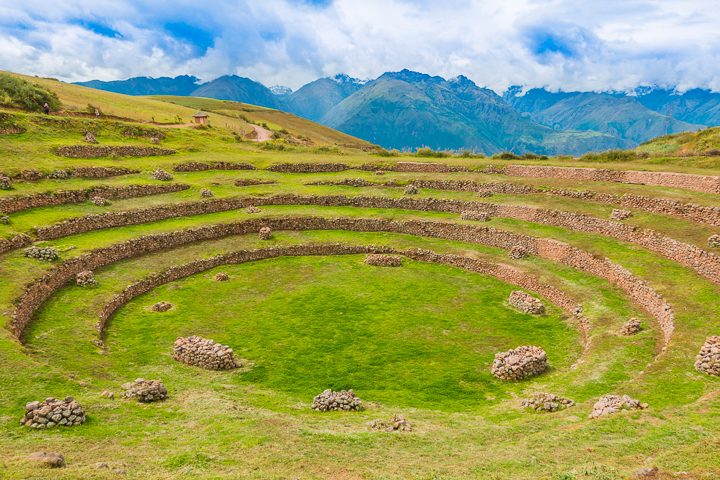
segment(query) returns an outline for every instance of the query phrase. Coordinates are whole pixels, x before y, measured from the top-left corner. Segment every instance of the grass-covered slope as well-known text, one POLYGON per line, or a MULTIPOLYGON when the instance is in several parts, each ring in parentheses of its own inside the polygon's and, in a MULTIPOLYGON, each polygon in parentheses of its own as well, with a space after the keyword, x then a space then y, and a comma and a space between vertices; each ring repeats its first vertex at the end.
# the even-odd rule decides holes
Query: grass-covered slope
POLYGON ((720 155, 720 127, 713 127, 704 129, 697 132, 690 132, 664 136, 656 138, 645 143, 638 147, 637 151, 658 155, 691 157, 694 156, 716 156, 720 155))

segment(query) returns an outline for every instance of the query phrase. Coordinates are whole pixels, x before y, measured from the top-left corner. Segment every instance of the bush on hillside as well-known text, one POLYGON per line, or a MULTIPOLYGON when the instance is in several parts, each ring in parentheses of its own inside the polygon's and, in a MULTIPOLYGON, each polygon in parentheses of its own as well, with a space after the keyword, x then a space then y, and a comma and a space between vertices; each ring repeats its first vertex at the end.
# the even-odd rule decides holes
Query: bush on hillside
POLYGON ((445 158, 449 157, 450 153, 445 151, 435 150, 430 148, 424 147, 422 148, 418 148, 415 153, 415 156, 420 157, 445 158))
POLYGON ((492 157, 493 159, 512 160, 516 160, 520 159, 520 156, 512 152, 505 151, 507 152, 502 152, 494 154, 492 157))
POLYGON ((17 108, 28 111, 42 111, 43 104, 47 103, 52 111, 57 111, 62 107, 59 99, 56 94, 36 84, 5 74, 0 74, 0 105, 7 107, 17 108))
POLYGON ((608 151, 596 153, 591 152, 585 154, 580 157, 580 161, 595 162, 621 162, 632 161, 641 158, 645 158, 649 155, 645 153, 639 153, 634 151, 624 150, 608 150, 608 151))

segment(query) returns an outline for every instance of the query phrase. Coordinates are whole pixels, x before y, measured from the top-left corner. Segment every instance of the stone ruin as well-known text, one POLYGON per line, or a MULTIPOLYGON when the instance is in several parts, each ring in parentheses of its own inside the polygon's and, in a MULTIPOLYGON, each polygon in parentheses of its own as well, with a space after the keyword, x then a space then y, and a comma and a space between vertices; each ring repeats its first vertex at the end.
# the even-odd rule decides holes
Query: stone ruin
POLYGON ((84 134, 84 141, 87 143, 93 144, 97 144, 98 142, 95 135, 92 132, 88 131, 84 134))
POLYGON ((505 352, 497 353, 491 368, 491 373, 496 377, 502 380, 513 381, 517 381, 539 375, 545 372, 548 368, 548 364, 546 352, 542 348, 535 346, 521 346, 505 352))
POLYGON ((369 425, 372 430, 377 431, 393 432, 397 431, 404 432, 408 432, 412 431, 412 425, 403 417, 398 415, 394 415, 387 421, 379 419, 370 422, 369 425))
POLYGON ((205 188, 203 188, 200 192, 201 197, 206 198, 210 198, 214 196, 213 192, 209 189, 205 188))
POLYGON ((573 400, 548 393, 540 392, 532 395, 522 401, 523 408, 530 409, 539 412, 556 412, 571 407, 576 403, 573 400))
POLYGON ((259 231, 259 238, 263 240, 270 240, 272 237, 272 231, 270 227, 264 226, 266 227, 262 227, 259 231))
POLYGON ((632 211, 621 209, 613 209, 610 218, 613 220, 619 221, 628 219, 628 218, 632 217, 632 211))
POLYGON ((708 238, 708 245, 712 248, 720 248, 720 234, 716 234, 711 236, 708 238))
POLYGON ((63 400, 58 400, 51 397, 42 402, 36 401, 28 403, 25 407, 26 413, 20 421, 21 425, 36 429, 42 429, 51 428, 57 426, 73 426, 81 424, 85 422, 85 413, 83 409, 72 397, 68 396, 63 400))
POLYGON ((106 206, 110 204, 110 203, 106 198, 99 196, 93 196, 91 199, 91 203, 92 203, 97 206, 106 206))
POLYGON ((461 211, 461 220, 481 221, 485 222, 491 219, 490 215, 486 212, 480 211, 461 211))
POLYGON ((397 267, 402 266, 402 258, 396 255, 378 254, 368 254, 364 261, 365 264, 374 266, 397 267))
POLYGON ((24 255, 29 258, 33 258, 38 259, 44 261, 54 261, 58 259, 59 255, 57 251, 54 247, 44 247, 32 246, 24 249, 24 255))
POLYGON ((508 254, 510 258, 518 260, 518 259, 522 259, 527 257, 531 254, 526 248, 520 245, 514 245, 510 250, 508 254))
POLYGON ((152 172, 151 177, 156 180, 165 181, 169 181, 173 180, 173 176, 168 172, 164 170, 160 169, 157 169, 152 172))
POLYGON ((76 274, 76 284, 81 287, 94 287, 98 285, 98 283, 94 276, 93 272, 89 270, 85 270, 87 271, 82 271, 76 274))
POLYGON ((411 184, 410 184, 405 187, 404 192, 407 195, 414 195, 418 193, 418 189, 415 185, 411 184))
POLYGON ((545 308, 541 301, 522 291, 517 290, 511 292, 508 301, 510 305, 524 313, 539 315, 545 313, 545 308))
POLYGON ((167 396, 167 390, 162 381, 158 380, 147 380, 140 378, 134 381, 122 385, 122 388, 126 390, 123 394, 123 398, 130 399, 135 399, 139 402, 144 403, 149 403, 164 400, 167 396))
POLYGON ((211 370, 227 370, 237 368, 241 366, 240 362, 235 358, 232 348, 198 336, 191 336, 178 338, 174 344, 172 356, 175 360, 185 364, 199 367, 211 370))
POLYGON ((621 327, 620 332, 621 335, 628 336, 634 335, 638 333, 642 330, 641 323, 639 319, 632 317, 621 327))
POLYGON ((12 180, 8 177, 4 175, 0 175, 0 190, 10 190, 13 188, 13 184, 12 180))
POLYGON ((166 301, 161 301, 151 306, 151 310, 155 312, 165 312, 171 309, 173 305, 170 303, 166 301))
POLYGON ((593 409, 589 417, 592 419, 619 412, 623 410, 631 410, 646 409, 648 405, 630 397, 627 395, 606 395, 602 397, 594 404, 593 409))
POLYGON ((327 389, 320 394, 314 397, 311 408, 319 412, 336 411, 358 411, 363 409, 362 401, 354 394, 353 390, 347 390, 335 391, 327 389))
POLYGON ((714 376, 720 376, 720 336, 711 336, 706 339, 704 344, 696 358, 695 367, 698 371, 714 376))
POLYGON ((246 209, 246 213, 251 214, 253 214, 260 213, 260 209, 254 206, 248 206, 246 209))
POLYGON ((228 281, 230 278, 228 274, 224 272, 219 272, 214 276, 215 281, 221 282, 228 281))
POLYGON ((28 456, 28 460, 29 460, 41 466, 49 468, 61 468, 65 466, 65 460, 63 455, 58 453, 53 452, 37 451, 39 452, 34 452, 28 456))

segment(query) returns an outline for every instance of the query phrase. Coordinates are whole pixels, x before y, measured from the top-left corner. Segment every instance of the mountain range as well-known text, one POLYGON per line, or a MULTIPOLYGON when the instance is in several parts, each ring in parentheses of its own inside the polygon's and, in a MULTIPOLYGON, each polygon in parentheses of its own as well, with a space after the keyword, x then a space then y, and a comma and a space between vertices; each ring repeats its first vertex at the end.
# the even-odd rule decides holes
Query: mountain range
POLYGON ((168 78, 137 77, 122 81, 101 82, 97 80, 77 83, 84 86, 132 95, 185 95, 236 101, 287 111, 388 148, 411 149, 422 147, 453 150, 472 150, 489 154, 504 151, 578 155, 586 152, 620 148, 630 148, 657 136, 686 131, 693 131, 720 124, 720 94, 706 90, 696 89, 681 93, 671 89, 643 87, 630 92, 556 92, 537 87, 524 91, 522 87, 511 87, 501 96, 491 89, 480 87, 463 75, 450 80, 408 70, 386 73, 371 81, 362 81, 343 74, 316 80, 295 91, 283 86, 267 87, 249 78, 229 74, 205 83, 190 75, 168 78))

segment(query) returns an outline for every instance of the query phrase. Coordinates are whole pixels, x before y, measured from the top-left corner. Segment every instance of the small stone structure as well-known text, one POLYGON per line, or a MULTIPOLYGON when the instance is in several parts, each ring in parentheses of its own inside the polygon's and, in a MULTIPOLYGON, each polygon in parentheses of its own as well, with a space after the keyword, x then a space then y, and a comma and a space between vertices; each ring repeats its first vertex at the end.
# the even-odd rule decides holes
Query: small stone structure
POLYGON ((594 404, 593 409, 589 417, 594 419, 603 416, 619 412, 623 410, 647 409, 648 405, 630 397, 627 395, 606 395, 602 397, 594 404))
POLYGON ((347 390, 335 391, 327 389, 315 397, 312 404, 311 408, 319 412, 336 411, 357 411, 363 409, 362 401, 354 394, 353 390, 347 390))
POLYGON ((38 451, 40 452, 34 452, 28 456, 28 460, 29 460, 41 466, 49 468, 61 468, 65 466, 65 460, 63 455, 58 453, 52 452, 38 451))
POLYGON ((201 197, 206 198, 210 198, 214 196, 213 192, 209 189, 205 188, 203 188, 200 193, 201 197))
POLYGON ((54 247, 44 247, 32 246, 25 249, 24 255, 29 258, 35 258, 44 261, 53 261, 58 259, 59 255, 57 251, 54 247))
POLYGON ((98 285, 98 283, 94 276, 93 272, 89 270, 79 272, 76 276, 76 284, 81 287, 94 287, 98 285))
POLYGON ((531 254, 526 248, 520 245, 516 245, 511 248, 508 254, 510 258, 515 259, 522 259, 527 257, 531 254))
POLYGON ((91 199, 91 203, 92 203, 97 206, 105 206, 109 205, 109 201, 105 198, 100 196, 93 196, 91 199))
POLYGON ((228 274, 224 272, 220 272, 215 275, 215 281, 221 282, 228 281, 230 278, 228 274))
POLYGON ((720 248, 720 234, 716 234, 711 236, 708 238, 708 245, 712 248, 720 248))
POLYGON ((140 378, 134 381, 122 385, 122 388, 126 390, 123 394, 123 398, 131 399, 135 399, 139 402, 144 403, 149 403, 164 400, 167 396, 167 390, 162 381, 158 380, 147 380, 140 378))
POLYGON ((365 257, 364 264, 375 266, 396 267, 402 266, 402 258, 396 255, 378 254, 370 254, 365 257))
POLYGON ((461 220, 481 221, 485 222, 490 220, 490 216, 487 212, 479 211, 461 211, 461 220))
POLYGON ((36 401, 28 403, 25 407, 26 413, 20 421, 21 425, 36 429, 42 429, 51 428, 57 426, 72 426, 81 424, 85 422, 85 413, 82 407, 71 397, 67 397, 63 400, 58 400, 51 397, 42 402, 36 401))
POLYGON ((542 348, 534 346, 521 346, 505 352, 497 353, 491 368, 491 373, 496 377, 503 380, 512 381, 517 381, 539 375, 546 371, 548 367, 547 357, 546 353, 542 348))
POLYGON ((163 181, 171 181, 173 180, 173 176, 168 172, 162 169, 156 169, 151 173, 151 177, 156 180, 163 181))
POLYGON ((573 400, 548 393, 540 392, 532 395, 522 401, 522 407, 533 410, 537 412, 556 412, 571 407, 576 403, 573 400))
POLYGON ((256 207, 251 205, 246 208, 246 213, 251 214, 253 214, 260 213, 260 209, 256 207))
POLYGON ((250 178, 246 178, 244 179, 239 179, 235 180, 234 185, 238 187, 252 186, 261 185, 267 185, 279 183, 277 181, 273 180, 254 179, 250 178))
POLYGON ((239 361, 234 356, 233 350, 229 347, 198 336, 192 336, 178 338, 175 342, 173 350, 173 358, 179 362, 211 370, 227 370, 237 368, 241 366, 239 361))
POLYGON ((395 414, 387 421, 379 419, 373 421, 369 423, 370 428, 375 431, 395 432, 396 431, 407 432, 412 431, 412 425, 403 417, 395 414))
POLYGON ((408 184, 404 189, 404 193, 407 195, 414 195, 418 193, 418 189, 415 185, 411 184, 408 184))
POLYGON ((84 134, 84 141, 87 143, 93 144, 97 144, 98 142, 95 135, 92 132, 88 131, 84 134))
POLYGON ((704 344, 696 358, 695 367, 698 371, 714 376, 720 376, 720 336, 711 336, 706 339, 704 344))
POLYGON ((629 336, 634 335, 638 333, 642 330, 641 323, 639 319, 633 317, 628 320, 622 327, 620 330, 620 334, 625 336, 629 336))
POLYGON ((259 231, 259 238, 263 240, 270 240, 272 237, 272 231, 270 227, 264 226, 259 231))
POLYGON ((8 177, 4 175, 0 175, 0 190, 10 190, 14 187, 13 186, 12 180, 8 177))
POLYGON ((173 305, 170 303, 166 301, 160 301, 151 307, 152 311, 157 312, 163 312, 167 311, 171 309, 173 305))
POLYGON ((545 313, 545 308, 541 301, 522 291, 517 290, 511 292, 508 301, 511 306, 525 313, 538 315, 545 313))
POLYGON ((610 218, 613 220, 619 221, 628 219, 628 218, 632 217, 632 211, 628 210, 620 209, 613 209, 610 218))

